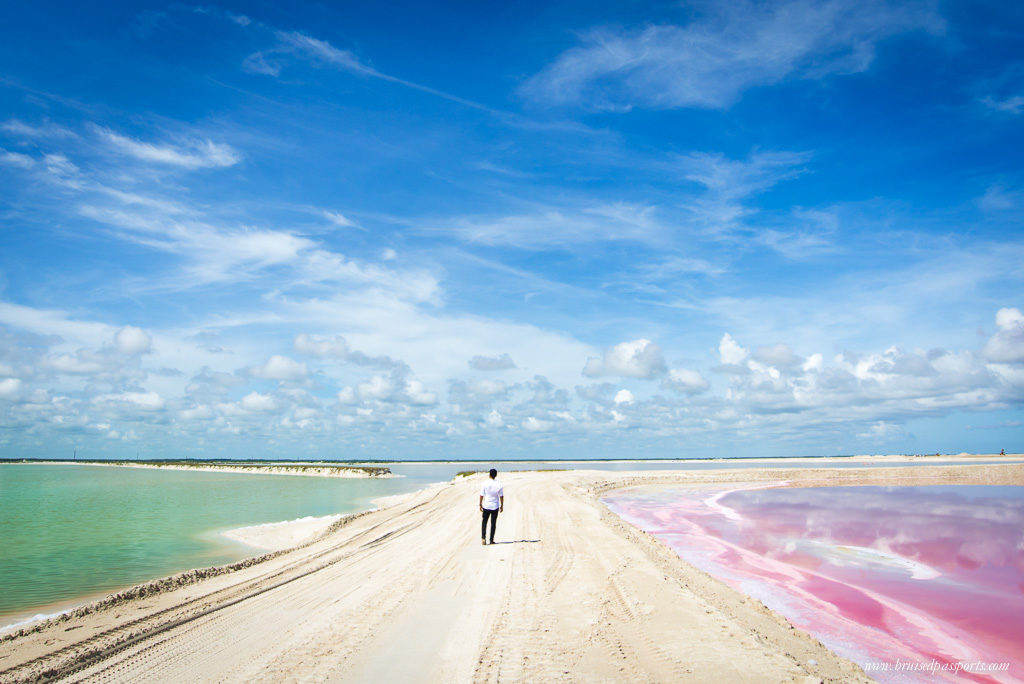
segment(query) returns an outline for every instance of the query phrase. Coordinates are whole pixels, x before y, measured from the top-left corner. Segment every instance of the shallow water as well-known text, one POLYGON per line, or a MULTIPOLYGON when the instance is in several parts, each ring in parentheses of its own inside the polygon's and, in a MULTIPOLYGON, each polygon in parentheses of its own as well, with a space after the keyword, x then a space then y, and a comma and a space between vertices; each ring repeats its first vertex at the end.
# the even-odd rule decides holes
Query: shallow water
POLYGON ((777 488, 752 485, 718 490, 671 487, 639 487, 613 492, 604 499, 611 509, 630 522, 665 541, 687 561, 780 612, 835 651, 858 662, 874 678, 886 682, 914 681, 934 677, 951 681, 1019 681, 1024 673, 1024 498, 1024 487, 976 486, 777 488), (994 673, 941 671, 960 662, 1009 663, 1008 671, 994 673), (908 668, 932 665, 934 673, 909 672, 908 668))
POLYGON ((419 477, 378 480, 283 476, 65 465, 6 465, 0 468, 0 627, 36 607, 53 606, 192 568, 222 564, 257 554, 257 550, 224 540, 218 532, 240 526, 370 509, 374 498, 414 490, 426 483, 419 477))

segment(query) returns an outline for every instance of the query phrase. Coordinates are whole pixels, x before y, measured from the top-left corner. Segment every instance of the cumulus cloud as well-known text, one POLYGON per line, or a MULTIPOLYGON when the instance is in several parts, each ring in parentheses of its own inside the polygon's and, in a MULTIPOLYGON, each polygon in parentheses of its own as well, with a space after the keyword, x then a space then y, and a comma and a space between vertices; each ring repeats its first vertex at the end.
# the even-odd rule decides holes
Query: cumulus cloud
POLYGON ((614 398, 614 403, 617 405, 634 403, 635 399, 633 393, 626 389, 622 389, 617 392, 614 398))
POLYGON ((430 406, 438 403, 438 399, 436 394, 427 390, 421 382, 414 380, 409 380, 406 384, 404 390, 405 397, 410 404, 421 406, 430 406))
POLYGON ((487 416, 485 420, 487 426, 494 428, 499 428, 504 426, 504 421, 502 415, 498 410, 494 409, 487 416))
POLYGON ((749 357, 749 351, 737 343, 730 334, 725 333, 719 343, 719 353, 721 364, 728 366, 737 366, 743 363, 749 357))
POLYGON ((709 383, 699 371, 680 368, 669 369, 668 375, 663 381, 663 386, 669 389, 689 395, 694 395, 705 391, 711 387, 709 383))
POLYGON ((997 312, 996 323, 998 330, 988 341, 984 347, 983 354, 990 361, 998 363, 1024 363, 1024 316, 1018 308, 1002 308, 997 312))
POLYGON ((547 420, 539 419, 533 416, 529 416, 523 421, 522 425, 525 430, 532 432, 546 432, 552 430, 554 426, 553 422, 547 420))
POLYGON ((227 167, 237 164, 242 158, 230 145, 199 139, 184 140, 182 144, 177 145, 165 144, 161 145, 137 140, 117 133, 112 130, 96 126, 94 129, 114 150, 143 161, 188 169, 227 167))
POLYGON ((581 372, 588 377, 617 376, 650 379, 664 374, 667 369, 659 346, 647 339, 640 339, 622 343, 606 349, 601 358, 593 357, 589 358, 581 372))
POLYGON ((470 367, 476 370, 483 371, 496 371, 516 368, 516 365, 509 354, 505 353, 495 357, 481 356, 474 356, 468 362, 470 367))
POLYGON ((532 101, 549 106, 576 106, 592 110, 626 111, 635 106, 662 109, 686 107, 727 108, 752 87, 777 84, 788 78, 814 78, 865 71, 873 61, 875 46, 882 40, 912 30, 940 31, 943 23, 927 3, 891 4, 877 0, 832 0, 825 2, 806 0, 786 0, 772 3, 739 2, 711 6, 713 11, 685 26, 661 24, 634 30, 601 28, 582 33, 580 44, 562 53, 555 61, 524 83, 521 93, 532 101))
POLYGON ((274 411, 278 408, 278 404, 273 396, 253 391, 246 395, 240 402, 241 407, 247 411, 261 413, 274 411))
POLYGON ((321 358, 331 357, 344 359, 350 354, 350 348, 344 337, 340 336, 328 337, 317 337, 305 334, 300 334, 295 339, 293 345, 295 350, 300 353, 321 358))
POLYGON ((116 333, 115 340, 116 347, 120 353, 127 355, 138 355, 146 353, 151 350, 152 342, 152 337, 144 331, 138 328, 131 326, 125 326, 116 333))
POLYGON ((122 392, 124 393, 98 395, 93 399, 94 403, 103 404, 119 404, 123 406, 128 406, 148 411, 157 411, 163 409, 166 402, 160 395, 154 392, 122 392))
POLYGON ((8 399, 8 400, 16 398, 20 393, 22 382, 19 378, 5 378, 0 381, 0 399, 8 399))
POLYGON ((262 365, 251 367, 248 372, 253 377, 269 380, 273 380, 293 382, 305 379, 309 373, 308 367, 304 364, 284 356, 274 355, 262 365))
POLYGON ((382 376, 373 376, 369 381, 358 384, 357 389, 359 397, 364 400, 369 400, 386 401, 391 399, 397 390, 395 383, 392 379, 382 376))
POLYGON ((359 351, 352 349, 346 339, 340 335, 327 337, 301 334, 294 339, 294 348, 299 353, 320 358, 331 358, 348 362, 358 365, 398 371, 407 370, 406 364, 384 355, 376 356, 371 356, 359 351))

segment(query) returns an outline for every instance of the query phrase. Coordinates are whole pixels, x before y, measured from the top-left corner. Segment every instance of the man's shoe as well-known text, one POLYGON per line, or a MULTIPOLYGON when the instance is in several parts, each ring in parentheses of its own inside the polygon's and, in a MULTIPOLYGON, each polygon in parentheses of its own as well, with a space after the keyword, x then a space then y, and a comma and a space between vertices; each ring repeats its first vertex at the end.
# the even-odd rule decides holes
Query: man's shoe
POLYGON ((482 540, 482 545, 486 545, 487 543, 486 539, 482 539, 481 542, 482 540))

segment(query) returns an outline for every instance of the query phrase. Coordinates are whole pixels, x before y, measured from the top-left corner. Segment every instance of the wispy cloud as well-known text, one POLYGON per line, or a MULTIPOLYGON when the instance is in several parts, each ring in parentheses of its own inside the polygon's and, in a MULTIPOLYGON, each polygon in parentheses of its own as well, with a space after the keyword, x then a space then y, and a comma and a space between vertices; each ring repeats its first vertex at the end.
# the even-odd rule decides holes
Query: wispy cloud
POLYGON ((573 208, 545 207, 535 212, 502 216, 458 217, 449 223, 435 226, 430 232, 449 234, 469 243, 490 246, 509 246, 525 249, 560 249, 597 242, 629 241, 643 243, 660 242, 667 234, 668 230, 657 217, 656 207, 639 204, 620 202, 573 208))
POLYGON ((0 148, 0 164, 17 167, 24 169, 30 169, 35 165, 35 161, 31 156, 20 153, 10 151, 0 148))
POLYGON ((542 105, 580 107, 590 110, 628 110, 634 106, 666 109, 683 107, 726 108, 735 102, 750 88, 778 83, 788 77, 811 78, 860 72, 870 67, 877 42, 911 30, 941 31, 943 24, 929 3, 891 5, 883 2, 791 0, 777 3, 741 2, 715 5, 716 11, 685 26, 657 25, 635 30, 601 28, 583 32, 579 45, 564 52, 555 61, 523 84, 522 95, 542 105))
POLYGON ((1015 115, 1024 111, 1024 95, 1014 95, 1002 99, 990 96, 987 96, 981 99, 982 104, 994 110, 1015 115))
POLYGON ((208 139, 190 139, 176 145, 167 143, 159 144, 137 140, 120 134, 106 128, 94 126, 96 133, 116 151, 146 162, 190 169, 227 167, 237 164, 241 159, 241 155, 228 144, 216 143, 208 139))
POLYGON ((468 107, 497 114, 503 113, 480 103, 382 72, 360 60, 353 52, 335 47, 330 42, 313 37, 298 31, 276 31, 277 44, 272 48, 250 54, 243 62, 243 68, 251 72, 275 76, 280 74, 290 59, 300 58, 319 66, 338 69, 362 76, 382 80, 416 90, 468 107))
POLYGON ((68 128, 49 122, 45 122, 34 125, 26 123, 17 119, 12 119, 0 124, 0 129, 10 134, 23 138, 52 139, 71 139, 78 138, 78 134, 68 128))

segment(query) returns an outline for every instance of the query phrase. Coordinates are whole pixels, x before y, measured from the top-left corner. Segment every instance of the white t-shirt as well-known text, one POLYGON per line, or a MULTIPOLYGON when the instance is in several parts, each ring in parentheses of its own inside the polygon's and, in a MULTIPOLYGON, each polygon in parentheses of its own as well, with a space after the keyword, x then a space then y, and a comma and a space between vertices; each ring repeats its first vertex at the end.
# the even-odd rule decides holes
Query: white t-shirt
POLYGON ((489 510, 495 510, 499 509, 499 497, 503 497, 503 485, 496 479, 491 479, 482 486, 480 495, 483 497, 483 508, 489 510))

